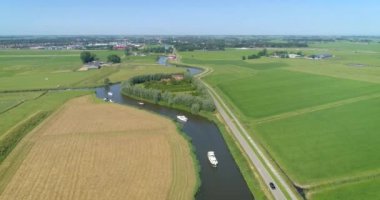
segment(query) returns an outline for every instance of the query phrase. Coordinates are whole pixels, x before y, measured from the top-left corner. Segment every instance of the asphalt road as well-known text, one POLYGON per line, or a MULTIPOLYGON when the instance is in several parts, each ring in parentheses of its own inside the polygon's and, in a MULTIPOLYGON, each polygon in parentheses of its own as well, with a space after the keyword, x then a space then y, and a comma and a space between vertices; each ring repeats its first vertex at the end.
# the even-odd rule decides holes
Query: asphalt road
MULTIPOLYGON (((287 199, 282 190, 278 186, 277 184, 281 184, 282 188, 284 188, 289 195, 291 199, 298 199, 294 193, 262 152, 254 140, 250 136, 246 130, 232 112, 226 105, 218 94, 207 83, 203 82, 209 90, 212 97, 215 103, 217 109, 221 116, 224 120, 226 124, 230 129, 232 133, 240 144, 252 163, 255 167, 275 199, 278 200, 283 200, 287 199), (276 185, 276 189, 271 189, 268 184, 272 182, 276 185), (260 156, 267 166, 272 173, 271 175, 268 170, 265 166, 263 162, 259 158, 260 156), (275 176, 277 181, 276 182, 272 176, 275 176)), ((205 69, 205 73, 203 73, 198 76, 199 78, 206 75, 211 72, 205 69)))

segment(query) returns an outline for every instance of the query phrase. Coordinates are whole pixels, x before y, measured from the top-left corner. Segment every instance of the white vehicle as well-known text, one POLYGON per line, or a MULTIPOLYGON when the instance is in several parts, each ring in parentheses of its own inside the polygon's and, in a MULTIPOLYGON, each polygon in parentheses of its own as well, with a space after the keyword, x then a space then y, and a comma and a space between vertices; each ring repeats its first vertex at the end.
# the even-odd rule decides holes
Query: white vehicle
POLYGON ((182 115, 178 115, 177 118, 178 119, 181 121, 186 122, 187 122, 188 118, 186 116, 182 115))
POLYGON ((112 96, 114 94, 111 92, 106 93, 109 95, 107 96, 112 96))
POLYGON ((208 151, 207 155, 209 160, 213 167, 217 167, 218 163, 218 162, 215 155, 214 151, 208 151))

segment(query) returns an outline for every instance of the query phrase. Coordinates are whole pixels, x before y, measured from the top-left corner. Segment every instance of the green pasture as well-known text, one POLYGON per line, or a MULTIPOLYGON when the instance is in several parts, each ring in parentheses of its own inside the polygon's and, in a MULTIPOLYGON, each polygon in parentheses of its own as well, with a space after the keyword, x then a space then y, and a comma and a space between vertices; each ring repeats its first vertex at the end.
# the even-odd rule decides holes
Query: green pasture
POLYGON ((35 98, 42 94, 42 92, 23 92, 21 93, 5 93, 0 95, 0 113, 1 113, 10 108, 21 103, 22 102, 35 98))
MULTIPOLYGON (((288 49, 294 51, 301 50, 307 55, 318 53, 331 53, 335 57, 324 60, 296 59, 264 58, 243 61, 241 57, 255 52, 255 50, 243 50, 229 49, 225 51, 208 51, 181 52, 182 62, 191 65, 209 67, 213 69, 213 73, 204 79, 213 86, 235 112, 254 137, 258 140, 287 176, 296 184, 305 188, 312 188, 312 199, 360 199, 361 191, 368 192, 363 195, 364 199, 377 199, 379 194, 373 186, 365 188, 370 183, 363 181, 380 173, 380 149, 379 145, 380 140, 378 119, 380 118, 380 43, 365 44, 361 43, 338 42, 336 43, 316 43, 305 49, 288 49), (344 184, 348 180, 354 184, 344 184)), ((378 179, 374 182, 378 186, 378 179)), ((274 50, 268 49, 269 53, 274 50)))
POLYGON ((294 116, 261 124, 255 125, 256 135, 259 137, 266 148, 292 180, 301 185, 312 185, 329 182, 335 180, 339 181, 351 177, 361 177, 380 173, 380 145, 379 147, 380 138, 378 131, 380 127, 378 120, 380 117, 380 98, 373 98, 344 105, 294 116))
POLYGON ((342 80, 329 77, 282 70, 275 70, 271 71, 257 73, 249 77, 243 78, 236 78, 235 80, 225 81, 217 85, 220 89, 246 116, 254 119, 269 116, 326 103, 363 95, 372 93, 378 91, 380 92, 380 88, 375 84, 349 80, 342 80))
POLYGON ((166 67, 155 64, 155 61, 158 55, 138 56, 133 56, 125 57, 123 51, 93 51, 101 61, 106 61, 108 55, 112 54, 116 54, 122 57, 122 63, 109 67, 104 67, 100 70, 78 71, 79 68, 83 66, 80 59, 80 55, 81 51, 57 51, 35 50, 0 50, 0 91, 37 89, 57 88, 78 87, 89 87, 103 84, 104 79, 108 77, 114 82, 126 80, 132 76, 149 73, 170 72, 183 72, 184 70, 180 68, 166 67))
POLYGON ((380 199, 379 186, 380 188, 380 179, 376 178, 372 179, 371 179, 355 183, 345 185, 331 188, 331 189, 324 190, 320 192, 310 195, 310 199, 315 200, 331 200, 329 199, 338 200, 353 200, 364 199, 368 200, 373 199, 373 200, 380 199))

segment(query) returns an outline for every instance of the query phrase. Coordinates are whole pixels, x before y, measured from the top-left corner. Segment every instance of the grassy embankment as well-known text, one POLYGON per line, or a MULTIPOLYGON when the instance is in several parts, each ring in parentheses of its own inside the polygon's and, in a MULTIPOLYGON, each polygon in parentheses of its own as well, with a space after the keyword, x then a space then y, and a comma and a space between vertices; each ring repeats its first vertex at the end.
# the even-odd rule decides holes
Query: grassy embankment
MULTIPOLYGON (((357 185, 356 194, 364 192, 357 181, 364 181, 379 174, 379 158, 376 153, 380 150, 377 144, 380 139, 376 133, 379 128, 374 120, 378 118, 378 107, 380 88, 378 84, 380 80, 379 57, 380 45, 363 46, 350 43, 347 48, 343 43, 341 48, 320 49, 316 43, 312 49, 304 49, 305 54, 330 52, 336 56, 332 59, 319 61, 300 59, 286 59, 264 58, 257 60, 241 61, 241 55, 249 55, 252 51, 229 50, 225 52, 191 52, 181 53, 183 63, 211 67, 215 70, 213 74, 204 78, 207 82, 214 86, 251 132, 252 136, 258 139, 263 146, 290 180, 309 191, 313 198, 323 194, 334 196, 334 190, 339 194, 340 187, 353 189, 357 185)), ((369 194, 374 194, 370 187, 364 191, 369 194)), ((374 183, 379 181, 370 181, 374 183)))

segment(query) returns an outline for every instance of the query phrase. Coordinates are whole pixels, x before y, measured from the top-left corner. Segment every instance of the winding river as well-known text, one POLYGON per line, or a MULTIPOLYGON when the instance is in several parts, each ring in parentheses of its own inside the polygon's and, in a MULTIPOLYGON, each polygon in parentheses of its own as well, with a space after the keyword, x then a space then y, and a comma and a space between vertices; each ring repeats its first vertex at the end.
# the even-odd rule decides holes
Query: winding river
MULTIPOLYGON (((201 185, 197 194, 196 195, 196 200, 239 200, 254 199, 229 150, 217 126, 212 122, 205 118, 185 112, 170 108, 148 103, 145 103, 142 107, 136 100, 120 95, 120 83, 106 88, 97 88, 96 93, 97 97, 102 99, 107 96, 107 93, 111 91, 114 95, 110 98, 115 102, 124 105, 132 106, 162 115, 176 121, 176 115, 183 114, 188 117, 188 122, 183 123, 182 131, 189 136, 195 149, 195 153, 200 165, 200 173, 201 185), (217 168, 212 167, 207 158, 207 151, 214 150, 219 163, 217 168)), ((196 68, 188 68, 188 71, 193 75, 201 72, 201 70, 196 68)))

